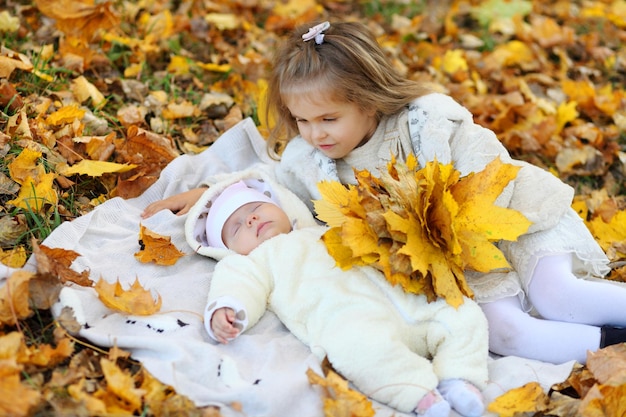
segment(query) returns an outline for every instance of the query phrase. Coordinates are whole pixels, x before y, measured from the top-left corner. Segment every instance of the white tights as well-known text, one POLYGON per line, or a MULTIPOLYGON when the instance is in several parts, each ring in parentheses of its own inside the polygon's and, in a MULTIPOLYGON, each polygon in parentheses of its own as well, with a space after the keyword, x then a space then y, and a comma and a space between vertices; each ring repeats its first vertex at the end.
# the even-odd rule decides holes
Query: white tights
POLYGON ((585 364, 587 350, 596 351, 600 345, 600 326, 606 324, 626 326, 626 312, 622 309, 626 302, 626 288, 603 282, 589 281, 576 278, 572 272, 572 259, 570 254, 548 255, 539 260, 529 287, 528 298, 537 311, 545 319, 535 318, 524 311, 517 296, 509 297, 481 305, 489 323, 490 347, 492 352, 502 355, 513 355, 555 363, 562 363, 574 359, 585 364))
POLYGON ((626 304, 626 287, 616 285, 606 282, 580 279, 574 276, 572 270, 572 254, 559 254, 542 257, 538 262, 529 287, 528 296, 531 303, 542 317, 549 320, 563 321, 597 326, 608 325, 626 326, 626 313, 623 308, 626 304))

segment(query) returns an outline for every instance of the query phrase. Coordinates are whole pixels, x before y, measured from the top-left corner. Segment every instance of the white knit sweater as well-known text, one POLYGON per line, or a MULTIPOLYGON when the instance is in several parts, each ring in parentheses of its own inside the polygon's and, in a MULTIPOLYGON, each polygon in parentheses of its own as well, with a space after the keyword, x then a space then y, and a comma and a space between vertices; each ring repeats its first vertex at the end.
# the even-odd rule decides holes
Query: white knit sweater
POLYGON ((405 111, 382 120, 372 138, 363 146, 354 150, 343 160, 331 160, 298 136, 288 143, 277 170, 277 178, 305 202, 320 198, 316 183, 323 180, 339 180, 344 183, 356 183, 351 167, 368 170, 374 174, 387 165, 393 155, 402 160, 412 153, 416 155, 421 166, 435 159, 442 163, 451 163, 464 175, 481 170, 496 157, 507 163, 522 166, 515 180, 508 185, 499 197, 496 204, 518 210, 533 223, 526 234, 515 242, 503 242, 499 244, 512 266, 512 271, 486 274, 466 272, 478 302, 487 302, 507 296, 518 295, 526 303, 525 293, 531 278, 536 254, 571 252, 575 254, 575 272, 579 277, 602 276, 609 271, 607 258, 582 221, 571 208, 573 193, 572 188, 547 171, 525 162, 512 159, 493 132, 474 123, 470 112, 448 96, 436 93, 420 97, 405 111))

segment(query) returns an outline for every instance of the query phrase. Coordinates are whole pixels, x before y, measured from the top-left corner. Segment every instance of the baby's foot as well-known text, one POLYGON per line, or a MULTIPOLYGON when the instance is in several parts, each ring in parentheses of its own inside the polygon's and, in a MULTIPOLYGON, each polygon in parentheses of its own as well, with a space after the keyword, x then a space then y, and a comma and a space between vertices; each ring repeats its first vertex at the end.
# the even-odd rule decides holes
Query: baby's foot
POLYGON ((450 415, 451 409, 450 405, 441 395, 436 389, 426 394, 419 402, 415 410, 416 414, 421 417, 447 417, 450 415))
POLYGON ((485 407, 484 406, 482 393, 473 384, 461 379, 448 379, 440 382, 438 389, 445 400, 449 403, 452 408, 464 417, 479 417, 483 415, 485 407))

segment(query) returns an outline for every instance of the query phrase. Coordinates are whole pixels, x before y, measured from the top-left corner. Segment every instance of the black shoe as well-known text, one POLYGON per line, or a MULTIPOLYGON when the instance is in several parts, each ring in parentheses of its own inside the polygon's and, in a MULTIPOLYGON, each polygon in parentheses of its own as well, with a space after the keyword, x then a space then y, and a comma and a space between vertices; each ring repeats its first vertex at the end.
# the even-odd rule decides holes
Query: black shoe
POLYGON ((626 328, 617 327, 613 326, 606 325, 601 327, 601 332, 600 349, 608 346, 626 342, 626 328))

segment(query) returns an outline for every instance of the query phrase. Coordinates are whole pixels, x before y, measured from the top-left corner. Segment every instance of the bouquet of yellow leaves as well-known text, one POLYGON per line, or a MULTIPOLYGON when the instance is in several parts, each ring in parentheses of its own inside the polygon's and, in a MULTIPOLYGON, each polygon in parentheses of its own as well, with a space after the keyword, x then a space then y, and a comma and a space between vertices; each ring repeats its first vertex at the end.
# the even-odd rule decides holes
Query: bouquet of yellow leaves
POLYGON ((514 241, 528 230, 531 222, 518 211, 494 205, 495 200, 510 181, 516 177, 520 167, 504 163, 498 158, 489 163, 483 171, 462 177, 452 165, 429 162, 424 168, 418 169, 416 158, 411 154, 405 163, 397 163, 394 158, 378 179, 366 170, 355 170, 357 185, 345 186, 335 181, 324 181, 317 184, 323 199, 314 201, 317 217, 331 227, 322 237, 330 254, 343 270, 359 265, 370 265, 382 271, 388 281, 395 285, 400 284, 406 292, 426 295, 430 302, 441 297, 456 308, 463 303, 463 296, 474 297, 464 275, 465 270, 487 272, 511 268, 508 262, 494 243, 503 240, 514 241))

